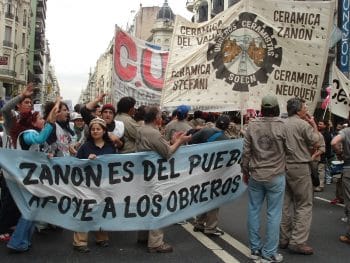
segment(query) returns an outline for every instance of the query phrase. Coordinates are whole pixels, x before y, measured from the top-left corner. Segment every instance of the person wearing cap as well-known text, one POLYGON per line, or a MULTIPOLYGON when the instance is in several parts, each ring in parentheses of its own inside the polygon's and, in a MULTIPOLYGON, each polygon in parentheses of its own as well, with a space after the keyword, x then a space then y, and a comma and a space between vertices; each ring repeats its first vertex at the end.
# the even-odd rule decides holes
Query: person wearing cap
POLYGON ((190 107, 186 105, 181 105, 177 107, 176 112, 176 119, 172 121, 165 126, 165 139, 171 143, 173 138, 174 134, 178 132, 185 132, 189 131, 192 127, 191 126, 187 121, 187 118, 190 107))
POLYGON ((124 139, 124 145, 120 152, 121 153, 132 153, 136 151, 136 146, 135 144, 137 131, 140 126, 141 128, 141 124, 137 123, 133 117, 135 113, 135 107, 136 101, 134 98, 130 97, 122 97, 117 104, 117 111, 116 120, 120 121, 124 124, 125 128, 124 139))
POLYGON ((313 254, 313 248, 307 244, 310 231, 312 218, 313 196, 313 188, 310 170, 311 157, 310 148, 317 148, 319 139, 319 135, 317 126, 313 118, 308 113, 307 107, 304 100, 300 98, 292 98, 287 101, 287 109, 288 117, 285 122, 287 134, 286 138, 287 146, 291 151, 287 151, 286 156, 286 166, 287 170, 286 179, 286 186, 280 231, 280 242, 279 247, 283 249, 288 248, 291 252, 305 255, 309 255, 313 254))
POLYGON ((71 115, 71 121, 73 122, 74 126, 73 126, 75 133, 77 137, 76 140, 79 142, 83 134, 84 129, 85 125, 84 121, 80 113, 74 112, 71 115))
MULTIPOLYGON (((161 134, 159 128, 162 124, 162 113, 158 107, 150 107, 146 109, 144 119, 145 125, 141 126, 137 131, 136 142, 136 148, 138 152, 145 151, 154 151, 158 153, 161 157, 168 160, 176 151, 182 144, 188 142, 192 136, 188 136, 183 133, 179 133, 174 139, 174 143, 171 145, 167 142, 161 134)), ((169 253, 173 251, 172 246, 164 242, 164 233, 162 229, 154 229, 156 230, 144 231, 139 231, 138 236, 138 243, 147 243, 148 247, 148 251, 151 253, 169 253)))
MULTIPOLYGON (((79 149, 76 157, 80 159, 88 159, 92 160, 101 155, 108 154, 116 154, 116 148, 111 140, 107 130, 107 124, 103 119, 96 117, 90 121, 89 126, 89 133, 87 137, 86 141, 79 149)), ((73 248, 79 252, 84 253, 88 253, 90 250, 87 245, 88 245, 88 233, 84 232, 74 232, 73 241, 73 248)), ((108 237, 108 233, 104 231, 95 231, 96 244, 100 247, 109 247, 108 237)))
MULTIPOLYGON (((114 119, 116 115, 116 111, 113 105, 108 103, 103 105, 101 111, 101 117, 106 123, 108 133, 111 139, 115 146, 119 149, 123 148, 124 142, 123 144, 122 138, 124 135, 125 128, 123 122, 114 119)), ((93 114, 98 104, 99 103, 103 102, 104 97, 108 94, 103 93, 98 96, 95 100, 88 103, 81 108, 81 114, 85 123, 88 125, 92 119, 97 118, 93 114)))
POLYGON ((282 262, 283 256, 277 252, 279 241, 279 230, 282 213, 283 200, 285 187, 286 159, 286 127, 283 120, 279 118, 280 110, 276 96, 268 95, 262 98, 261 107, 261 113, 262 117, 250 120, 245 133, 241 166, 244 181, 248 186, 249 203, 248 204, 248 228, 249 244, 251 251, 251 259, 258 260, 261 256, 261 262, 282 262), (266 234, 265 241, 261 238, 260 233, 261 218, 260 215, 265 198, 267 207, 266 209, 267 219, 266 234))
MULTIPOLYGON (((216 127, 211 128, 207 127, 201 129, 192 135, 192 139, 190 140, 189 144, 194 144, 211 142, 214 141, 227 140, 230 138, 225 135, 225 131, 228 127, 230 122, 230 118, 226 115, 222 115, 218 117, 216 123, 216 127)), ((207 235, 219 236, 224 234, 224 232, 217 228, 218 222, 219 208, 217 208, 205 213, 198 216, 195 222, 194 231, 196 232, 200 231, 207 235)))

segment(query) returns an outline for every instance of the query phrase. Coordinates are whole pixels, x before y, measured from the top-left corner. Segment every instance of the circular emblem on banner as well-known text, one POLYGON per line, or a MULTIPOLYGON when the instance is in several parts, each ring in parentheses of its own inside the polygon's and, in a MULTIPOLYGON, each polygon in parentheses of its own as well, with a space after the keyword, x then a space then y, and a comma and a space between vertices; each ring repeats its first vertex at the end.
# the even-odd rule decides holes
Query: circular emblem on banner
POLYGON ((248 12, 240 13, 238 20, 233 21, 229 26, 219 31, 214 43, 210 43, 207 53, 207 57, 208 61, 212 61, 212 65, 216 70, 216 78, 225 80, 228 84, 233 84, 233 90, 240 91, 249 91, 249 87, 253 87, 261 83, 267 83, 269 75, 273 70, 275 66, 280 66, 282 58, 282 48, 277 46, 277 42, 273 35, 273 29, 257 19, 257 15, 248 12))

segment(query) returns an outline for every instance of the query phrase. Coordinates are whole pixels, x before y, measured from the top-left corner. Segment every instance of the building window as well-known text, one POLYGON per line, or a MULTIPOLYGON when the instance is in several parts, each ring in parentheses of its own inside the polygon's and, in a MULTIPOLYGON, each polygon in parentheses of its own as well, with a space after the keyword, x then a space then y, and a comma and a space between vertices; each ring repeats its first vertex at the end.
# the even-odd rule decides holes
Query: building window
POLYGON ((23 26, 25 27, 27 24, 27 10, 24 10, 23 19, 23 26))
POLYGON ((208 4, 206 1, 206 4, 201 5, 198 10, 198 22, 201 22, 208 21, 208 4))
POLYGON ((7 3, 5 3, 5 13, 9 13, 13 14, 13 10, 12 1, 7 1, 7 3))
POLYGON ((5 41, 11 42, 12 36, 12 27, 8 26, 5 26, 5 41))
POLYGON ((229 7, 239 2, 241 0, 229 0, 228 4, 228 8, 229 7))
POLYGON ((20 74, 24 74, 24 60, 25 59, 21 58, 20 65, 20 74))
POLYGON ((24 33, 22 33, 22 48, 24 49, 26 46, 26 34, 24 33))
POLYGON ((224 9, 224 0, 214 0, 212 3, 212 14, 215 15, 223 11, 224 9))

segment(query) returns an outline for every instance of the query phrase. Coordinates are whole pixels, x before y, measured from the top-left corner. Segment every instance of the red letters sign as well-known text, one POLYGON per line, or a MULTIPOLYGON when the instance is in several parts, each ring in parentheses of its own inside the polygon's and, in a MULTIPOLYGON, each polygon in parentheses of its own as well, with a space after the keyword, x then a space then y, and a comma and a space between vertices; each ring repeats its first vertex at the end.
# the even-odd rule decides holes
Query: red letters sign
POLYGON ((126 33, 120 30, 116 34, 115 38, 114 55, 114 67, 116 75, 120 78, 121 81, 130 82, 134 81, 138 84, 141 79, 144 85, 136 85, 144 88, 146 87, 160 92, 163 87, 165 71, 168 59, 168 52, 157 52, 146 46, 141 47, 135 40, 126 33), (157 66, 152 63, 154 56, 160 56, 161 65, 159 70, 159 65, 157 66), (159 71, 157 75, 152 72, 159 71))

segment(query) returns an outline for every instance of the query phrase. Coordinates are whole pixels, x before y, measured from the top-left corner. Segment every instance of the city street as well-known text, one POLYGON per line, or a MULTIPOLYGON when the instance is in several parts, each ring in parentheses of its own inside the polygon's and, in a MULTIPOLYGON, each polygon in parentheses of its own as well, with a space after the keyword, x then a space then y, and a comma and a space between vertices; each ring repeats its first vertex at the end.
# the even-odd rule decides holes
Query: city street
MULTIPOLYGON (((209 238, 201 233, 192 231, 193 227, 190 223, 183 225, 174 225, 166 228, 165 240, 174 246, 174 252, 169 254, 148 254, 145 246, 136 242, 138 235, 134 232, 116 232, 110 234, 110 248, 99 248, 94 244, 93 235, 90 236, 90 254, 80 254, 72 249, 72 232, 64 230, 51 231, 41 234, 35 234, 33 245, 30 252, 21 254, 9 254, 4 244, 0 244, 1 263, 7 263, 34 262, 38 263, 45 262, 157 262, 181 262, 185 263, 192 262, 251 262, 248 257, 249 251, 247 244, 246 212, 247 196, 246 194, 236 201, 221 208, 220 215, 220 228, 225 231, 225 236, 209 238)), ((286 250, 281 251, 284 257, 284 262, 328 262, 336 263, 349 262, 350 254, 350 246, 339 242, 338 238, 345 228, 345 224, 340 219, 343 215, 343 207, 329 204, 328 200, 334 199, 335 184, 327 185, 325 192, 315 194, 312 232, 309 239, 310 244, 314 248, 315 254, 311 256, 306 256, 291 254, 286 250)))

